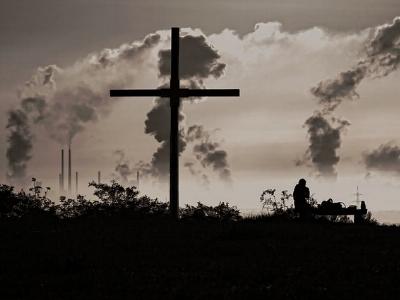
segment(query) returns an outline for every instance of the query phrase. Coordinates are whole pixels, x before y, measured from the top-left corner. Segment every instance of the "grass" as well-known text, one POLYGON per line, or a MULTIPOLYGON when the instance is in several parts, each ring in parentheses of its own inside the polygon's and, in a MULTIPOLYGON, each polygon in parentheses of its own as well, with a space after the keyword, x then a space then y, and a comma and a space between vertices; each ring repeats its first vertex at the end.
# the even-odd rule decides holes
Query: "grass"
POLYGON ((0 220, 0 275, 1 299, 86 299, 90 298, 103 299, 206 299, 396 299, 400 291, 398 283, 400 271, 400 229, 396 227, 346 224, 318 223, 307 223, 267 218, 249 218, 236 222, 220 222, 187 220, 178 222, 164 217, 128 218, 123 217, 88 217, 69 220, 42 219, 0 220))

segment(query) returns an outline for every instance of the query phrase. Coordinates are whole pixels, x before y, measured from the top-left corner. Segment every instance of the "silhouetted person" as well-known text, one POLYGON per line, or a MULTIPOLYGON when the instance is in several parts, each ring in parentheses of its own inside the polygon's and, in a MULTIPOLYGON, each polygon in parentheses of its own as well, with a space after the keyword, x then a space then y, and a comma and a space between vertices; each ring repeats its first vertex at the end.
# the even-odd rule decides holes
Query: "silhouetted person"
POLYGON ((293 195, 295 207, 295 211, 299 213, 301 218, 305 216, 309 212, 310 208, 307 202, 307 200, 310 196, 310 192, 308 187, 306 185, 306 180, 304 179, 300 179, 294 190, 293 195))

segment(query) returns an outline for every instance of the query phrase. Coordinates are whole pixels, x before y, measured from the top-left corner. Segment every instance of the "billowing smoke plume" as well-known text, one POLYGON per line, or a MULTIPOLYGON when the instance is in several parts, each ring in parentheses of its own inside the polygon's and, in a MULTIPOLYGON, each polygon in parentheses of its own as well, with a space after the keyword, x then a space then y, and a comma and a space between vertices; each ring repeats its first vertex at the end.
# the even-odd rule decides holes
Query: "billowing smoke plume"
POLYGON ((337 154, 337 150, 340 148, 341 142, 341 133, 346 127, 350 125, 349 121, 332 118, 329 119, 321 113, 318 112, 305 121, 305 125, 308 129, 308 133, 310 145, 307 150, 306 155, 307 160, 313 164, 317 170, 319 175, 326 177, 336 177, 336 172, 334 166, 339 162, 340 158, 337 154))
MULTIPOLYGON (((160 145, 153 155, 150 165, 142 169, 143 172, 155 177, 162 179, 165 179, 169 173, 169 169, 170 131, 170 110, 169 99, 159 98, 155 100, 155 104, 151 110, 147 115, 147 119, 145 121, 145 133, 148 134, 153 135, 154 137, 160 145)), ((186 144, 183 130, 180 130, 179 139, 179 155, 185 150, 186 144)), ((179 117, 179 121, 184 120, 184 115, 180 111, 179 117)))
POLYGON ((9 169, 7 175, 8 179, 11 180, 25 177, 27 163, 30 159, 33 145, 33 135, 30 129, 30 123, 32 122, 36 123, 42 121, 45 107, 45 102, 43 98, 38 97, 36 98, 26 98, 21 101, 20 108, 9 112, 7 125, 6 127, 9 133, 8 138, 8 146, 6 154, 9 169))
POLYGON ((359 97, 355 90, 365 77, 372 77, 372 78, 385 76, 397 69, 400 63, 400 17, 396 17, 391 24, 387 24, 377 27, 374 32, 371 39, 367 42, 365 54, 353 67, 346 71, 340 73, 333 79, 322 81, 315 87, 311 88, 311 92, 318 100, 320 105, 322 105, 321 111, 307 120, 305 124, 308 129, 310 143, 306 155, 306 161, 311 162, 321 175, 336 176, 335 167, 340 158, 336 153, 340 146, 341 142, 341 131, 350 124, 346 121, 340 121, 336 127, 332 127, 328 121, 330 119, 338 121, 329 115, 345 100, 351 100, 359 97))
POLYGON ((115 49, 106 49, 98 53, 92 54, 68 68, 62 69, 53 65, 38 69, 36 73, 19 92, 20 103, 18 107, 10 111, 7 125, 8 135, 8 144, 7 155, 10 179, 20 180, 25 176, 27 164, 30 159, 34 136, 32 127, 34 123, 42 126, 51 138, 64 145, 70 144, 73 137, 84 129, 89 122, 95 122, 100 118, 109 113, 115 100, 109 101, 108 90, 114 86, 123 87, 132 85, 137 71, 145 59, 160 42, 161 38, 160 34, 150 34, 142 41, 124 45, 115 49))
MULTIPOLYGON (((180 40, 180 69, 181 85, 190 88, 200 88, 204 87, 203 80, 211 76, 217 78, 221 76, 226 65, 218 61, 220 57, 216 50, 211 47, 206 41, 205 36, 197 36, 185 35, 180 40)), ((165 179, 169 173, 170 123, 170 108, 168 99, 159 98, 155 100, 155 104, 151 111, 147 114, 147 118, 145 122, 145 133, 153 135, 160 145, 156 152, 153 155, 150 165, 142 165, 142 172, 148 173, 161 179, 165 179)), ((168 81, 170 77, 170 66, 171 52, 169 49, 159 51, 159 76, 164 81, 163 86, 168 85, 165 81, 168 81)), ((180 149, 179 154, 185 150, 186 144, 185 130, 181 127, 180 132, 180 149)), ((180 112, 180 121, 184 121, 184 114, 180 112)), ((224 155, 226 161, 226 152, 223 151, 224 155)), ((215 158, 216 161, 220 158, 215 158)), ((218 155, 219 153, 213 154, 218 155)))
MULTIPOLYGON (((203 126, 193 125, 188 128, 187 133, 187 142, 194 142, 193 151, 196 158, 201 164, 204 167, 210 167, 219 174, 220 178, 225 181, 231 181, 231 172, 227 160, 227 152, 221 149, 220 148, 220 143, 211 140, 211 134, 204 129, 203 126)), ((189 165, 191 166, 193 172, 193 165, 189 165)))
POLYGON ((206 187, 208 186, 210 182, 208 177, 201 169, 197 168, 195 163, 190 161, 191 162, 185 162, 184 165, 189 171, 191 175, 200 180, 201 184, 206 187))
POLYGON ((363 158, 365 166, 368 170, 392 173, 399 175, 400 173, 400 147, 389 143, 387 143, 380 146, 376 149, 370 152, 364 154, 363 158))
POLYGON ((324 106, 323 107, 324 112, 331 112, 345 99, 352 99, 360 97, 355 90, 358 85, 363 79, 365 76, 366 71, 366 67, 362 65, 359 65, 350 70, 343 72, 339 73, 337 78, 320 82, 317 86, 311 89, 312 94, 319 99, 319 103, 324 106))
MULTIPOLYGON (((192 79, 200 81, 211 76, 218 78, 222 75, 225 68, 225 64, 218 62, 220 56, 217 51, 208 44, 204 36, 196 36, 186 35, 180 39, 180 55, 179 60, 180 68, 179 72, 182 79, 192 79)), ((171 50, 164 50, 159 52, 159 66, 160 76, 164 76, 169 77, 170 71, 171 50)))
POLYGON ((135 177, 137 173, 137 169, 132 167, 131 167, 130 163, 128 159, 126 159, 125 152, 121 150, 116 150, 114 153, 117 159, 116 161, 115 172, 113 175, 114 179, 119 181, 123 183, 127 183, 137 185, 137 182, 131 177, 135 177))
POLYGON ((359 96, 356 91, 357 87, 365 77, 380 77, 385 76, 397 69, 400 63, 400 17, 396 17, 391 24, 385 24, 376 28, 372 38, 367 42, 366 49, 364 56, 349 70, 339 73, 336 78, 320 82, 317 86, 311 89, 311 93, 319 99, 320 104, 322 104, 326 110, 331 111, 335 109, 344 99, 353 99, 359 96))

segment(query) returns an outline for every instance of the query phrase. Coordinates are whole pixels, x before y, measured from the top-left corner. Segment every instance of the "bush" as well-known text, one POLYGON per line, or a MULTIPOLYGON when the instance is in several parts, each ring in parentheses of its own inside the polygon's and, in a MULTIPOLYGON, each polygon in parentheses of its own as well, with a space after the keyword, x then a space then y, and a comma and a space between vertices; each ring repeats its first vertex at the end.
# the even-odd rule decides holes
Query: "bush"
POLYGON ((125 215, 164 215, 168 214, 168 204, 146 196, 139 197, 139 192, 134 186, 125 188, 114 181, 110 184, 112 185, 92 182, 88 184, 95 188, 94 194, 99 200, 91 201, 86 199, 82 196, 77 196, 77 199, 67 199, 64 197, 60 199, 61 203, 57 207, 58 215, 63 218, 71 218, 92 215, 98 215, 107 216, 124 214, 125 215))
POLYGON ((99 200, 89 200, 80 195, 73 199, 64 197, 60 197, 60 203, 56 204, 47 198, 46 192, 42 195, 40 189, 36 188, 33 195, 23 192, 15 193, 13 187, 6 185, 0 185, 0 218, 18 218, 29 215, 50 215, 64 219, 82 217, 92 215, 98 215, 107 216, 120 214, 135 215, 164 215, 168 214, 168 204, 146 196, 140 196, 135 186, 125 188, 115 182, 109 184, 99 184, 92 182, 88 186, 93 186, 95 190, 94 194, 99 200))
POLYGON ((55 210, 55 206, 53 202, 44 195, 41 195, 40 191, 35 190, 35 192, 33 195, 23 192, 15 193, 13 187, 6 185, 0 185, 0 218, 16 218, 25 217, 31 215, 54 215, 55 210))
POLYGON ((187 205, 183 208, 180 209, 180 214, 183 219, 189 219, 187 218, 196 219, 207 219, 223 221, 236 221, 241 219, 240 212, 235 206, 231 207, 228 203, 221 202, 216 206, 208 206, 198 202, 196 206, 187 205))

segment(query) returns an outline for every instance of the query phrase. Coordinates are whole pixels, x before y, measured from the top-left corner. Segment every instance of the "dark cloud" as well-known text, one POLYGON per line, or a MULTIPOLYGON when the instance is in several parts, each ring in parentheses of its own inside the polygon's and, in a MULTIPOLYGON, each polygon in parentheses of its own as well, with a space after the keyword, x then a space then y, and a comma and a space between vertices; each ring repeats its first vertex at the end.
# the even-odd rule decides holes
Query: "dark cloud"
MULTIPOLYGON (((182 86, 188 88, 202 88, 203 84, 202 80, 211 76, 219 78, 222 74, 226 65, 218 61, 220 57, 218 53, 207 42, 204 36, 193 36, 187 35, 180 38, 180 75, 183 80, 182 86)), ((161 179, 167 179, 169 174, 170 148, 170 108, 169 99, 159 98, 155 100, 155 104, 151 110, 147 115, 145 122, 145 133, 153 136, 160 145, 154 153, 150 164, 142 163, 140 167, 142 172, 161 179)), ((226 179, 230 178, 230 172, 228 168, 224 171, 223 163, 227 166, 226 159, 226 152, 222 150, 211 152, 200 152, 204 149, 198 149, 197 156, 200 156, 204 166, 211 166, 221 174, 221 178, 226 179)), ((162 80, 169 80, 170 72, 170 61, 171 51, 168 49, 159 51, 159 75, 162 80)), ((183 126, 184 115, 181 110, 179 114, 179 119, 181 127, 179 137, 179 155, 185 150, 188 141, 193 142, 192 137, 188 137, 183 126)), ((194 169, 194 165, 185 165, 192 174, 198 175, 200 171, 194 169)), ((160 88, 168 86, 168 83, 164 83, 160 88)), ((203 180, 208 181, 204 174, 202 174, 203 180)))
POLYGON ((311 93, 319 100, 319 104, 323 105, 325 111, 332 111, 345 99, 351 99, 358 98, 358 95, 356 91, 356 88, 365 76, 367 69, 363 65, 359 65, 359 66, 347 71, 339 73, 335 79, 331 80, 322 81, 315 87, 311 88, 311 93))
POLYGON ((6 127, 9 133, 7 141, 8 141, 8 147, 6 152, 6 156, 8 161, 8 173, 7 175, 9 179, 21 180, 25 177, 27 164, 31 157, 32 145, 32 141, 33 137, 28 123, 28 118, 25 112, 19 110, 15 110, 10 112, 8 116, 8 122, 6 127))
POLYGON ((396 17, 391 24, 386 24, 377 27, 375 34, 373 38, 369 43, 367 47, 367 57, 366 61, 370 66, 370 73, 377 73, 378 75, 385 76, 391 72, 397 69, 400 63, 400 17, 396 17))
POLYGON ((74 136, 83 131, 87 123, 97 121, 101 117, 108 114, 111 108, 112 102, 105 96, 94 91, 87 86, 77 86, 73 89, 63 89, 53 95, 57 98, 57 102, 51 105, 45 117, 44 123, 49 126, 47 129, 49 133, 50 137, 62 144, 70 144, 74 136))
MULTIPOLYGON (((222 75, 225 68, 225 64, 218 62, 220 56, 217 51, 208 44, 204 36, 195 36, 187 35, 180 38, 180 75, 182 79, 186 79, 195 78, 200 80, 213 75, 216 79, 222 75)), ((171 49, 167 50, 163 50, 159 52, 159 68, 160 76, 170 76, 170 69, 171 49)))
MULTIPOLYGON (((155 104, 151 110, 147 115, 145 122, 145 133, 153 136, 160 145, 154 153, 149 167, 150 169, 144 173, 149 173, 153 176, 163 179, 167 178, 169 174, 169 163, 170 159, 169 155, 170 143, 170 108, 169 99, 159 98, 155 100, 155 104)), ((185 150, 186 144, 183 130, 181 130, 179 136, 179 155, 185 150)), ((183 113, 180 110, 179 115, 179 122, 183 121, 184 117, 183 113)))
POLYGON ((334 118, 330 118, 330 120, 320 112, 318 112, 306 120, 305 125, 308 129, 309 145, 306 154, 305 162, 310 161, 316 169, 319 175, 326 177, 336 177, 336 172, 335 167, 339 161, 340 158, 337 152, 341 145, 341 134, 346 127, 351 124, 347 121, 334 118))
POLYGON ((22 100, 21 103, 20 108, 13 110, 8 113, 8 121, 6 127, 8 134, 8 147, 6 151, 6 155, 8 162, 8 173, 7 175, 10 180, 15 180, 21 182, 24 178, 26 174, 26 169, 28 161, 31 159, 31 153, 33 145, 33 139, 34 137, 31 131, 31 124, 32 122, 36 123, 42 120, 44 111, 46 107, 46 104, 43 98, 37 97, 39 98, 27 98, 22 100))
POLYGON ((380 77, 385 76, 397 69, 400 63, 400 17, 396 17, 391 24, 386 24, 375 28, 373 33, 371 39, 367 41, 365 53, 353 67, 346 71, 339 73, 335 78, 319 82, 317 86, 311 89, 311 93, 318 99, 320 104, 324 106, 324 110, 328 111, 332 111, 345 99, 350 100, 358 97, 356 89, 365 77, 380 77))
MULTIPOLYGON (((397 69, 400 62, 400 17, 396 17, 391 24, 386 24, 375 28, 374 31, 366 45, 366 50, 364 54, 353 67, 346 71, 339 73, 335 78, 319 82, 316 87, 311 88, 311 93, 318 99, 319 103, 322 107, 319 113, 309 118, 305 124, 308 128, 310 146, 308 148, 306 156, 321 175, 332 176, 336 176, 335 167, 340 158, 336 153, 340 146, 341 142, 340 134, 343 129, 351 124, 346 121, 339 121, 338 127, 334 127, 326 120, 332 112, 345 100, 352 100, 359 97, 356 88, 367 76, 372 78, 385 76, 397 69)), ((335 123, 338 123, 337 118, 335 123)))
POLYGON ((387 143, 380 146, 376 149, 363 155, 363 160, 365 165, 368 170, 372 171, 374 170, 384 172, 389 172, 393 173, 400 174, 400 147, 391 143, 387 143))
POLYGON ((143 56, 150 53, 150 50, 160 42, 160 34, 150 34, 142 41, 124 45, 116 49, 106 49, 97 54, 91 54, 85 59, 77 62, 69 68, 63 70, 53 64, 45 67, 39 67, 37 71, 19 92, 18 96, 20 100, 18 107, 10 112, 7 125, 8 137, 7 160, 8 158, 9 177, 21 180, 25 176, 27 164, 31 157, 34 138, 32 124, 37 124, 43 126, 49 137, 64 145, 70 144, 74 136, 84 130, 88 122, 95 122, 109 113, 115 101, 110 101, 107 90, 116 82, 125 82, 118 76, 125 75, 128 62, 137 64, 142 61, 143 56))
POLYGON ((226 181, 231 181, 231 173, 227 159, 227 151, 220 149, 220 143, 211 140, 211 134, 205 130, 203 126, 193 125, 188 128, 187 133, 187 141, 193 143, 194 143, 193 152, 196 158, 201 164, 203 168, 210 167, 219 174, 220 178, 226 181))
POLYGON ((117 150, 113 153, 115 157, 116 155, 116 163, 113 176, 116 180, 120 181, 123 183, 128 183, 136 185, 137 183, 136 181, 132 181, 132 176, 136 176, 137 169, 135 168, 131 168, 130 163, 126 158, 125 153, 123 150, 117 150))

